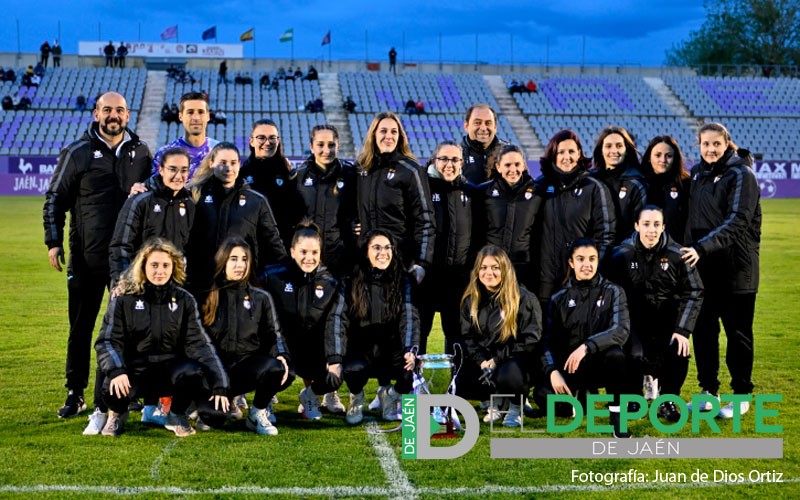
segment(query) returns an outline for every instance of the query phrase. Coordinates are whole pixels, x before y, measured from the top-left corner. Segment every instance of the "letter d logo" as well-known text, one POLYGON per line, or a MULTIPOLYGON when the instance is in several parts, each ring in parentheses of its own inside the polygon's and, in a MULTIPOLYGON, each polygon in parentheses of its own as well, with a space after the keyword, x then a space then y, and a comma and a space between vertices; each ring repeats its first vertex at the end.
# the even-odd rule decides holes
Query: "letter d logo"
POLYGON ((430 459, 448 459, 457 458, 467 453, 477 442, 479 434, 479 420, 477 414, 468 401, 454 395, 447 394, 439 395, 420 394, 415 396, 403 396, 403 441, 404 445, 403 458, 430 459), (447 406, 455 409, 464 417, 465 431, 462 440, 454 446, 446 447, 430 447, 431 425, 431 409, 437 406, 447 406), (416 399, 413 423, 409 422, 406 417, 413 413, 406 410, 406 401, 412 397, 416 399), (411 445, 410 441, 406 440, 407 430, 414 434, 414 456, 406 452, 406 446, 411 445))

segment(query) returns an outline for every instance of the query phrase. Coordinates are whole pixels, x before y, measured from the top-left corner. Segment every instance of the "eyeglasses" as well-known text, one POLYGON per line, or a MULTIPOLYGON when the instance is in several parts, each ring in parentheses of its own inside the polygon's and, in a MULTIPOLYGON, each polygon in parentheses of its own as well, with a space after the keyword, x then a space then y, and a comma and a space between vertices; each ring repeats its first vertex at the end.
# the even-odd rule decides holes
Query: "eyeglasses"
POLYGON ((188 176, 189 172, 189 168, 181 168, 179 169, 175 167, 169 166, 165 166, 167 167, 163 167, 166 172, 167 173, 171 176, 176 176, 174 175, 179 174, 182 176, 188 176))
POLYGON ((463 163, 463 159, 454 157, 453 158, 443 157, 436 157, 435 159, 440 162, 445 164, 449 163, 453 165, 454 166, 458 166, 462 164, 463 163))
POLYGON ((261 144, 262 144, 268 141, 269 143, 273 144, 277 143, 280 139, 280 137, 276 135, 268 136, 263 135, 259 135, 257 136, 253 136, 252 139, 254 139, 260 143, 261 144))
POLYGON ((392 245, 387 245, 383 246, 375 244, 376 245, 371 245, 370 247, 374 252, 379 253, 382 251, 387 252, 391 252, 392 250, 392 245))

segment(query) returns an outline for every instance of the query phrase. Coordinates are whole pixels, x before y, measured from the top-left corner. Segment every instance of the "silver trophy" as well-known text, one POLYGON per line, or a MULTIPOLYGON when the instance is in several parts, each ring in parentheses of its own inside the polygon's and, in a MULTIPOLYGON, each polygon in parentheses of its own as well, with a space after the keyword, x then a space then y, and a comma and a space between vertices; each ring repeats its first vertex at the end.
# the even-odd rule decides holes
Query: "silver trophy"
MULTIPOLYGON (((440 394, 455 393, 454 366, 452 354, 424 354, 418 356, 419 364, 419 373, 414 385, 419 385, 418 389, 419 393, 434 394, 440 394)), ((445 431, 433 434, 432 438, 455 438, 453 412, 450 407, 433 407, 433 416, 436 422, 445 427, 445 431)))

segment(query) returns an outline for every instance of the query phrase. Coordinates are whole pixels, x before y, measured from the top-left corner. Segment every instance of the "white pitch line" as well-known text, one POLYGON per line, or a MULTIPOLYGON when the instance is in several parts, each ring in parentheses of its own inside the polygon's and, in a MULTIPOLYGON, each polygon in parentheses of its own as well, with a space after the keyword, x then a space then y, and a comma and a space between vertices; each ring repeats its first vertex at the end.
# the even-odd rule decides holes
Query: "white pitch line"
POLYGON ((400 465, 394 450, 389 443, 385 434, 380 432, 380 429, 375 422, 369 422, 366 426, 370 442, 375 451, 387 480, 389 485, 393 490, 392 497, 407 499, 414 499, 418 497, 416 488, 410 481, 400 465))
POLYGON ((166 455, 177 445, 181 438, 176 438, 171 442, 163 449, 161 454, 154 460, 151 466, 151 472, 150 470, 151 479, 155 480, 159 480, 160 471, 159 469, 162 462, 166 455))

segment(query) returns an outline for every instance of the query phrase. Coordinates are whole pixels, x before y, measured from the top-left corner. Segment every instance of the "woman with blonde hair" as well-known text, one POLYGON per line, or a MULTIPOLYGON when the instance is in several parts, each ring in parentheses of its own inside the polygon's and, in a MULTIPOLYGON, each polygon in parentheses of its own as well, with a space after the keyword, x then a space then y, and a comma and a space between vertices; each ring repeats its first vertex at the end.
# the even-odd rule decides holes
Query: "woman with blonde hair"
MULTIPOLYGON (((520 427, 522 423, 522 403, 528 392, 534 351, 541 337, 541 310, 537 296, 518 284, 513 265, 503 248, 488 244, 479 251, 461 302, 461 332, 465 345, 466 368, 464 373, 474 376, 482 372, 480 378, 483 383, 495 388, 488 393, 513 394, 514 398, 507 402, 508 410, 502 425, 509 427, 520 427)), ((483 422, 499 421, 500 415, 496 400, 492 401, 483 422)), ((466 381, 474 385, 474 380, 466 381)))
POLYGON ((185 278, 183 256, 172 243, 160 238, 154 238, 145 243, 122 276, 107 310, 95 347, 99 366, 105 376, 102 397, 110 410, 101 434, 115 436, 121 434, 128 415, 128 405, 133 397, 173 396, 171 412, 167 415, 165 427, 181 438, 195 433, 188 421, 186 410, 191 402, 213 401, 213 408, 227 412, 229 404, 226 396, 229 385, 228 377, 210 340, 201 326, 195 299, 180 286, 185 278))
POLYGON ((375 229, 385 230, 391 234, 404 258, 403 268, 412 274, 418 284, 424 279, 426 269, 431 265, 434 242, 434 225, 430 191, 426 175, 410 151, 407 137, 398 116, 389 111, 376 114, 369 128, 357 160, 357 207, 358 221, 353 228, 356 235, 363 235, 375 229))

